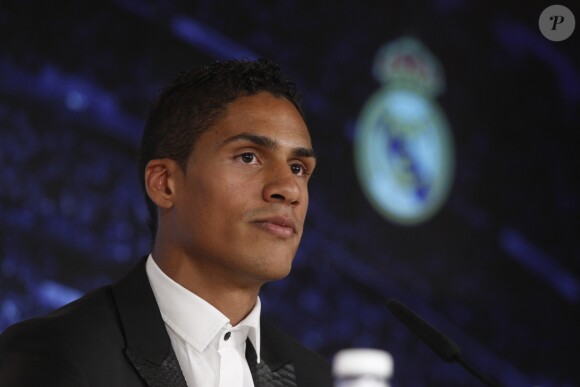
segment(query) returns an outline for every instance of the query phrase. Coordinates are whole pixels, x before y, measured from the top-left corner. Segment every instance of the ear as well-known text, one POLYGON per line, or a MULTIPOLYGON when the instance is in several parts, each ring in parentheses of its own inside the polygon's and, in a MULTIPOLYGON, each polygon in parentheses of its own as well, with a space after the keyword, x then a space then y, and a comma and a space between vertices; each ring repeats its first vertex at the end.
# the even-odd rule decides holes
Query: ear
POLYGON ((172 207, 174 203, 175 183, 176 173, 179 173, 179 168, 174 160, 168 159, 155 159, 150 161, 149 161, 145 169, 145 189, 150 199, 160 208, 168 209, 172 207))

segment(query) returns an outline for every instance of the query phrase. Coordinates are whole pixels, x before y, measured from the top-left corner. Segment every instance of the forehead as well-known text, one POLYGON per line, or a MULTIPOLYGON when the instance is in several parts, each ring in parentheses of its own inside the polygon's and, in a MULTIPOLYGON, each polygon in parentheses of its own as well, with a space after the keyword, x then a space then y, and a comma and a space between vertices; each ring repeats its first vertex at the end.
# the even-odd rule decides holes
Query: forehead
POLYGON ((311 141, 308 129, 300 113, 291 101, 283 97, 277 97, 267 92, 263 92, 253 95, 240 97, 229 104, 225 112, 206 132, 217 141, 243 133, 252 133, 268 137, 274 140, 282 146, 297 147, 311 147, 311 141))

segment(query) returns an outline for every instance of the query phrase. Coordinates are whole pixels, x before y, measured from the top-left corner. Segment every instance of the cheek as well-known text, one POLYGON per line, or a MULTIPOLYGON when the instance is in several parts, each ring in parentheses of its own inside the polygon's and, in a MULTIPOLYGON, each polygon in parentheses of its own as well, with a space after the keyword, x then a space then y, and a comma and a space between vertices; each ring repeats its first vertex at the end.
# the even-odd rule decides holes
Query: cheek
POLYGON ((262 198, 262 189, 263 183, 257 175, 249 176, 242 174, 234 174, 220 180, 220 187, 216 189, 223 200, 227 200, 238 205, 244 203, 255 203, 262 198))
POLYGON ((226 178, 223 176, 217 176, 210 181, 200 182, 194 189, 190 201, 191 205, 205 221, 208 226, 216 228, 226 228, 230 227, 242 218, 246 212, 251 210, 252 206, 256 207, 256 197, 259 198, 260 192, 258 185, 245 180, 240 177, 230 176, 226 178))
POLYGON ((303 220, 306 216, 309 204, 309 195, 308 190, 306 186, 305 186, 303 187, 302 187, 300 208, 298 210, 301 215, 303 220))

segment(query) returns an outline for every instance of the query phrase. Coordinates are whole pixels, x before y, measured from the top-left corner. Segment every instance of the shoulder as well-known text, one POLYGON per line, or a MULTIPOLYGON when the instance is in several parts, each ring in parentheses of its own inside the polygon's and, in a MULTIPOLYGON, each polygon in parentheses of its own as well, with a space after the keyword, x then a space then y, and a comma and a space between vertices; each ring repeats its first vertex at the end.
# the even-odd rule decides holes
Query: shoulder
MULTIPOLYGON (((276 351, 283 354, 287 357, 290 357, 294 363, 298 385, 310 385, 320 387, 332 385, 331 370, 330 365, 324 357, 309 349, 292 337, 280 330, 267 320, 261 319, 261 334, 263 343, 275 343, 276 351)), ((263 349, 267 350, 267 346, 263 345, 263 349)))
POLYGON ((80 335, 84 338, 91 335, 98 335, 100 331, 109 329, 117 326, 118 315, 112 295, 111 286, 106 286, 95 290, 72 302, 46 315, 21 322, 10 327, 2 334, 2 338, 6 335, 10 337, 29 334, 38 335, 44 334, 49 335, 54 339, 56 336, 60 341, 68 339, 72 340, 77 339, 80 335))
POLYGON ((6 329, 0 336, 0 384, 13 380, 19 380, 18 385, 82 385, 85 377, 79 366, 95 348, 104 348, 122 341, 122 336, 118 326, 115 308, 109 286, 92 292, 81 298, 47 315, 18 323, 6 329), (56 384, 45 384, 49 380, 56 384), (38 370, 32 373, 31 369, 38 370), (31 382, 26 384, 23 380, 31 382))

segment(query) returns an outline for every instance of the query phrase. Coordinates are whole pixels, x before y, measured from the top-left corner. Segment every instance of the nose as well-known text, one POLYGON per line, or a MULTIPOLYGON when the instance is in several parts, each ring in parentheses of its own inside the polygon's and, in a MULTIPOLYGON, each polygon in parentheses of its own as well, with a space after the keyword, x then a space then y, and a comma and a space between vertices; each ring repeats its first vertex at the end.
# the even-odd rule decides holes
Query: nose
POLYGON ((289 166, 286 164, 282 167, 278 168, 270 174, 263 190, 263 197, 265 201, 272 202, 286 203, 295 206, 301 203, 303 193, 296 176, 291 171, 289 166))

